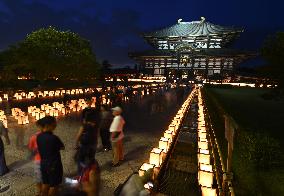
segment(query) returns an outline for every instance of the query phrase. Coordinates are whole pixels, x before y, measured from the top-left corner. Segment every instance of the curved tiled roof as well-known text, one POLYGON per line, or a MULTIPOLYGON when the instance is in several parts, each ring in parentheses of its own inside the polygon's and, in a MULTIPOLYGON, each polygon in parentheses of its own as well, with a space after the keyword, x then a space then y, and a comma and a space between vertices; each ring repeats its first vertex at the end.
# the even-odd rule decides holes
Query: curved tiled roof
POLYGON ((203 18, 202 16, 200 21, 186 22, 182 22, 181 18, 180 20, 179 18, 178 23, 172 26, 152 32, 143 34, 146 38, 147 36, 154 37, 161 37, 176 36, 180 37, 187 36, 202 36, 215 35, 222 34, 239 33, 243 31, 243 29, 239 28, 230 27, 226 27, 218 25, 216 25, 206 21, 204 17, 203 18))

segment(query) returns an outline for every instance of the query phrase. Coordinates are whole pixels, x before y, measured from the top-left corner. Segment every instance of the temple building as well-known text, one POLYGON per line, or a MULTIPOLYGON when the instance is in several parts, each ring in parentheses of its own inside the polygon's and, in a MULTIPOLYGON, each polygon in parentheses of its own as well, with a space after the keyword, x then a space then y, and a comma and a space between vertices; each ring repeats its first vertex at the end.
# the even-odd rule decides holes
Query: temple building
POLYGON ((144 33, 143 36, 147 43, 148 43, 155 49, 145 51, 129 53, 129 57, 137 61, 143 69, 145 69, 147 74, 154 76, 167 76, 174 75, 178 73, 183 76, 190 75, 188 74, 201 75, 206 77, 216 74, 224 75, 232 73, 234 69, 238 64, 247 59, 255 56, 255 53, 231 49, 227 47, 245 30, 239 28, 231 27, 227 27, 216 25, 206 21, 202 16, 200 21, 184 22, 180 18, 175 25, 152 32, 144 33))

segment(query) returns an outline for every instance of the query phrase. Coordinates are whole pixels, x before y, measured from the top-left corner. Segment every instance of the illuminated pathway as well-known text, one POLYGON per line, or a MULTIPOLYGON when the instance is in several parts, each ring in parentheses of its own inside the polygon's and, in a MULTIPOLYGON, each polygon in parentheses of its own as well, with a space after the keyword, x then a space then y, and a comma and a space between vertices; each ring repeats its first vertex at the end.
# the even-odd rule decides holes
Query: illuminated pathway
MULTIPOLYGON (((176 112, 176 108, 174 104, 164 108, 164 111, 150 114, 148 107, 149 108, 150 99, 146 98, 138 103, 125 105, 126 130, 125 147, 126 160, 120 167, 112 168, 109 165, 112 159, 112 153, 110 152, 103 153, 101 152, 97 153, 97 159, 101 166, 102 174, 101 172, 102 184, 101 191, 103 196, 111 195, 117 186, 125 180, 133 171, 132 169, 138 169, 145 160, 148 159, 150 150, 158 140, 161 134, 161 130, 165 130, 170 120, 176 112)), ((34 195, 35 191, 33 177, 33 166, 31 162, 24 161, 27 153, 23 145, 27 144, 29 138, 35 131, 34 123, 22 126, 19 125, 14 120, 9 126, 9 130, 11 141, 11 146, 5 146, 6 161, 9 167, 12 171, 8 174, 0 178, 0 189, 4 189, 7 185, 11 187, 2 195, 17 195, 22 196, 27 195, 34 195)), ((75 173, 76 169, 75 163, 73 162, 74 146, 75 146, 74 139, 80 125, 78 115, 74 115, 59 119, 55 134, 61 138, 66 146, 66 150, 62 152, 62 158, 64 169, 64 175, 69 176, 75 173)))

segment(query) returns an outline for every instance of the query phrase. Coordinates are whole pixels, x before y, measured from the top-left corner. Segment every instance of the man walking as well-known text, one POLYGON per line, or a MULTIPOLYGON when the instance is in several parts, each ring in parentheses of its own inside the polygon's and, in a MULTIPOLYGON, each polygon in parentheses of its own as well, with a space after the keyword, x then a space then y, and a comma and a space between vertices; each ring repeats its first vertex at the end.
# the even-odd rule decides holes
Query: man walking
POLYGON ((113 153, 113 157, 112 166, 115 167, 119 166, 119 162, 122 161, 123 161, 124 157, 123 150, 123 137, 124 139, 123 129, 125 122, 122 116, 121 117, 122 110, 121 108, 117 106, 118 107, 112 108, 112 113, 114 116, 114 118, 111 124, 110 128, 112 145, 113 153))

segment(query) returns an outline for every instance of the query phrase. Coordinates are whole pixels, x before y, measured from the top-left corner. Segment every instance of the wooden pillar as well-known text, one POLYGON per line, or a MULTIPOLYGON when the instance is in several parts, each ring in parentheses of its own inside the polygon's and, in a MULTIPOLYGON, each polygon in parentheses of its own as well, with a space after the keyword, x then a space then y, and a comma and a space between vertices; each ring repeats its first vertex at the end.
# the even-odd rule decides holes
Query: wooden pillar
POLYGON ((234 139, 234 135, 235 131, 238 127, 234 120, 229 116, 228 115, 224 115, 225 123, 225 137, 228 143, 227 165, 226 170, 227 171, 224 171, 223 179, 222 190, 223 190, 222 195, 227 196, 225 195, 230 195, 229 192, 229 186, 231 186, 232 181, 233 177, 232 168, 233 147, 234 139))

